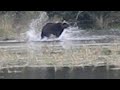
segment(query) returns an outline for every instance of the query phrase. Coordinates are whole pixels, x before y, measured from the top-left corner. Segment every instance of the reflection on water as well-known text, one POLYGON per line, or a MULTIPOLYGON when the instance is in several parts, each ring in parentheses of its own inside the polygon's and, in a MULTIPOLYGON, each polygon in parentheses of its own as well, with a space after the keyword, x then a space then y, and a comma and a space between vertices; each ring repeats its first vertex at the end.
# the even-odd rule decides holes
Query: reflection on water
POLYGON ((120 79, 120 70, 112 70, 113 67, 114 69, 114 66, 110 66, 110 68, 108 71, 106 67, 106 66, 95 67, 93 66, 87 66, 83 68, 81 67, 77 67, 70 69, 72 68, 64 67, 62 68, 56 71, 55 71, 54 67, 42 68, 33 67, 29 67, 13 68, 5 69, 1 70, 0 74, 0 78, 3 79, 120 79))

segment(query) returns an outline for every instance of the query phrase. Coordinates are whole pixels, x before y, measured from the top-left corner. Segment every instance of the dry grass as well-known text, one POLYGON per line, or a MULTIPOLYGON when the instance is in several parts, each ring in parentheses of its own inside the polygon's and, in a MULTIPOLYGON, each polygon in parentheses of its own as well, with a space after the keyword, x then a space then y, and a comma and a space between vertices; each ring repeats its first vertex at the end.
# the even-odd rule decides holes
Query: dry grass
POLYGON ((50 66, 61 67, 68 66, 66 67, 81 66, 92 65, 97 66, 102 64, 109 65, 113 65, 120 66, 120 44, 115 44, 111 45, 107 45, 109 46, 103 45, 86 45, 79 47, 81 46, 75 47, 71 47, 71 49, 64 49, 61 47, 55 47, 44 45, 43 46, 29 47, 27 46, 19 49, 19 47, 15 49, 18 51, 16 51, 11 48, 5 49, 7 48, 1 48, 0 51, 0 65, 1 67, 10 66, 17 66, 15 65, 22 66, 20 65, 27 66, 36 66, 43 67, 50 66))
POLYGON ((0 16, 0 36, 5 38, 9 38, 7 37, 11 38, 15 33, 15 31, 13 27, 13 21, 14 19, 8 15, 6 14, 7 15, 0 16))

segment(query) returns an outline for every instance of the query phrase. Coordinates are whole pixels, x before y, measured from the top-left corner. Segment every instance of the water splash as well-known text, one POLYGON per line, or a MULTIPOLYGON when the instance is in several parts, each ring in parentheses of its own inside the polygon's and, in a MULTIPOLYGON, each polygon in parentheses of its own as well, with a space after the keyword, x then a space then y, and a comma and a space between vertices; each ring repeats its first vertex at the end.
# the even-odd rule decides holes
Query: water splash
POLYGON ((28 40, 29 41, 37 41, 41 39, 40 34, 41 36, 41 32, 39 31, 41 31, 43 26, 47 23, 48 19, 48 16, 46 12, 41 12, 38 18, 37 19, 33 19, 30 24, 29 27, 29 29, 26 33, 26 37, 28 40))
MULTIPOLYGON (((98 39, 102 37, 96 36, 90 36, 86 34, 87 32, 88 31, 82 30, 76 26, 71 26, 63 31, 63 32, 60 36, 59 38, 48 38, 50 39, 46 38, 45 38, 41 40, 41 31, 43 27, 46 23, 50 22, 49 19, 49 18, 46 12, 41 12, 38 18, 37 19, 33 19, 30 24, 29 27, 29 29, 26 33, 26 37, 28 42, 35 41, 55 41, 57 40, 62 41, 77 40, 85 40, 98 39)), ((79 15, 82 11, 78 13, 76 19, 77 19, 79 15)), ((55 21, 54 23, 56 23, 55 21)))
POLYGON ((80 40, 80 39, 86 31, 85 30, 81 30, 77 27, 70 27, 66 29, 65 29, 59 38, 59 40, 65 41, 68 40, 80 40))
MULTIPOLYGON (((33 19, 29 25, 29 29, 26 33, 26 38, 28 42, 35 41, 53 41, 58 40, 62 41, 67 40, 75 36, 74 33, 81 32, 79 33, 83 32, 77 28, 79 27, 70 27, 64 30, 60 37, 58 38, 49 38, 51 39, 45 38, 41 40, 41 31, 43 27, 46 23, 50 22, 49 19, 49 18, 46 12, 41 12, 38 18, 37 19, 33 19)), ((55 23, 59 22, 57 21, 55 22, 53 23, 55 23)))

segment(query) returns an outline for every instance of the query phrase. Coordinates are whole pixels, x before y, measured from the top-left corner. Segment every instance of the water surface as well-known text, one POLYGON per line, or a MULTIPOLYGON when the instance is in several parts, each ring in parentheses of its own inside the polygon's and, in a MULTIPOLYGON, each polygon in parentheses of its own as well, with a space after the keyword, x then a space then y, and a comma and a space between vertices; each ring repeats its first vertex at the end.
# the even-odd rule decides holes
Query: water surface
POLYGON ((70 68, 66 67, 60 68, 56 72, 54 67, 42 68, 32 67, 28 67, 14 68, 4 69, 0 71, 0 78, 3 79, 120 79, 120 70, 113 70, 111 69, 115 67, 114 66, 110 66, 109 70, 105 67, 107 66, 92 67, 94 66, 87 66, 83 68, 82 67, 70 68))

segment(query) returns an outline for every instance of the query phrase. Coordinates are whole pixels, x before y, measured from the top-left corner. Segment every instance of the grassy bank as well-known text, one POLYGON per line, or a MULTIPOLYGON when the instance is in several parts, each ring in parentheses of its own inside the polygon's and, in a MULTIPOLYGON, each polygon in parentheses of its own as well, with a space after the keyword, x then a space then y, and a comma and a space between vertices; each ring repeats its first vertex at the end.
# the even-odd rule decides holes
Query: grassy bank
POLYGON ((65 67, 82 66, 88 66, 95 65, 93 66, 106 65, 113 65, 120 66, 120 44, 97 44, 99 45, 94 44, 90 45, 90 44, 88 45, 82 45, 74 47, 70 47, 69 49, 64 49, 63 47, 53 46, 46 45, 40 46, 40 45, 32 47, 27 45, 26 45, 22 47, 13 47, 5 48, 4 46, 0 48, 0 67, 6 67, 23 66, 30 66, 47 67, 65 67))

